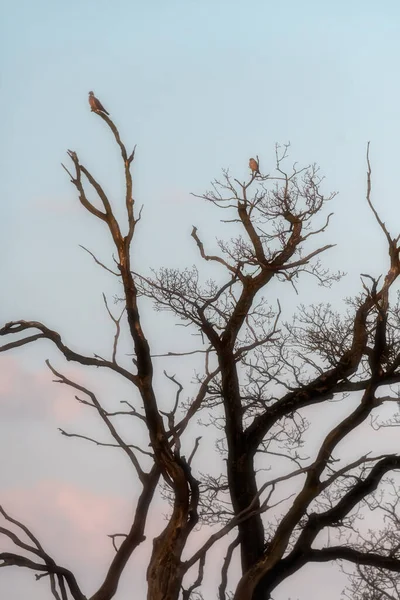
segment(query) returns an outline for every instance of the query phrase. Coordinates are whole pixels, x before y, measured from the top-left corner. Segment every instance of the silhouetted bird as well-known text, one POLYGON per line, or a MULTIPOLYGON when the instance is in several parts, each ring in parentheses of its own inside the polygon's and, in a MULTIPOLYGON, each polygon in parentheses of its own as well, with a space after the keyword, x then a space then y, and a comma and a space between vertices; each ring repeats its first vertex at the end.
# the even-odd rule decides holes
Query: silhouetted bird
POLYGON ((253 158, 250 158, 249 161, 249 168, 251 169, 252 173, 252 175, 260 174, 258 162, 253 158))
POLYGON ((95 97, 93 91, 89 91, 89 103, 92 111, 97 112, 103 112, 108 115, 110 115, 109 114, 98 99, 95 97))

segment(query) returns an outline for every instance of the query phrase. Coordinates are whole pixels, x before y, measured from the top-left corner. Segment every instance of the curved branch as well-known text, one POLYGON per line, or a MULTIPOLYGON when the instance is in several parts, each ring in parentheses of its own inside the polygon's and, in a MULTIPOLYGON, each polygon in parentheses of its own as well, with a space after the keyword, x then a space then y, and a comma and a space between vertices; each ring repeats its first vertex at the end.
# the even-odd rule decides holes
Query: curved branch
POLYGON ((85 356, 74 351, 64 344, 59 333, 50 329, 40 322, 34 321, 27 321, 22 320, 6 323, 0 330, 0 336, 11 335, 31 329, 39 329, 42 333, 25 338, 0 346, 0 352, 2 352, 28 344, 39 339, 48 339, 54 343, 68 361, 73 361, 85 365, 106 368, 113 370, 136 385, 138 382, 136 376, 113 362, 85 356))
POLYGON ((93 252, 92 252, 84 246, 80 244, 79 247, 81 248, 89 254, 91 255, 95 262, 97 264, 107 271, 115 276, 119 277, 122 275, 121 274, 116 272, 109 268, 100 261, 97 258, 93 252))
POLYGON ((140 220, 140 216, 135 220, 133 212, 134 202, 132 195, 133 187, 132 176, 130 170, 131 164, 135 157, 136 145, 133 149, 130 155, 127 154, 126 148, 121 139, 119 132, 117 128, 109 116, 102 112, 95 113, 106 122, 112 132, 119 147, 124 164, 126 189, 126 204, 129 228, 128 233, 124 241, 127 249, 133 237, 134 230, 136 223, 140 220))
POLYGON ((148 474, 138 501, 132 526, 129 532, 118 549, 111 563, 104 581, 98 590, 91 596, 90 600, 110 600, 116 593, 121 575, 127 563, 133 552, 145 539, 144 533, 148 512, 160 475, 158 467, 155 464, 149 474, 148 474))
POLYGON ((72 572, 65 568, 58 566, 52 558, 47 553, 34 534, 30 531, 28 527, 21 522, 13 518, 0 505, 0 514, 8 521, 24 532, 27 537, 33 542, 34 546, 29 545, 24 542, 14 533, 6 528, 0 527, 0 533, 8 537, 17 546, 28 552, 30 552, 40 558, 44 564, 35 562, 27 557, 8 552, 0 553, 0 567, 13 566, 17 566, 24 567, 43 572, 43 576, 49 575, 51 589, 53 596, 59 600, 60 597, 56 588, 55 575, 59 584, 62 600, 67 600, 65 585, 66 581, 74 600, 87 600, 82 593, 72 572))
MULTIPOLYGON (((111 435, 116 441, 118 446, 125 451, 132 463, 136 471, 141 482, 144 483, 145 479, 145 475, 136 456, 129 445, 125 443, 107 416, 106 412, 101 405, 96 396, 96 395, 87 388, 69 379, 54 369, 48 360, 46 360, 46 364, 54 375, 59 378, 59 382, 67 385, 87 395, 97 410, 100 417, 103 421, 108 429, 111 435)), ((65 435, 72 435, 60 430, 60 431, 65 435)))
POLYGON ((400 560, 395 558, 378 554, 360 551, 350 547, 340 546, 331 546, 333 547, 320 549, 311 549, 306 556, 310 562, 327 562, 337 560, 345 560, 353 563, 359 565, 369 566, 384 569, 395 572, 400 572, 400 560))
POLYGON ((212 255, 207 255, 204 250, 204 246, 202 242, 199 238, 197 234, 197 227, 193 226, 191 235, 194 239, 199 249, 202 258, 207 261, 212 261, 217 262, 226 267, 228 270, 236 275, 239 273, 237 267, 234 267, 225 261, 225 260, 218 256, 212 255))
POLYGON ((10 566, 24 567, 36 571, 44 572, 61 576, 64 578, 68 585, 71 594, 74 600, 86 600, 86 597, 82 594, 74 576, 71 571, 55 564, 44 564, 35 562, 23 556, 8 552, 0 553, 0 568, 10 566))
POLYGON ((219 600, 226 600, 226 590, 228 579, 228 572, 231 561, 235 548, 239 545, 240 541, 240 537, 239 535, 229 544, 226 556, 225 556, 221 572, 221 582, 218 588, 219 600))

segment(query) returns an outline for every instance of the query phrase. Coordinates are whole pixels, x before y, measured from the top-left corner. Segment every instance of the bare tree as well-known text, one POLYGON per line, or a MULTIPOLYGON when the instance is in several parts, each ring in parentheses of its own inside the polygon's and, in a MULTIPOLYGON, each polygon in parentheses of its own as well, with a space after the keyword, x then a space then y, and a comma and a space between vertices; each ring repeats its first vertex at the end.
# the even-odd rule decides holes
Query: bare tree
MULTIPOLYGON (((322 179, 316 166, 286 170, 288 147, 276 148, 276 168, 273 175, 264 175, 261 162, 244 183, 225 172, 201 198, 223 212, 223 222, 233 224, 239 234, 229 240, 218 240, 218 253, 209 253, 196 226, 191 233, 202 261, 215 263, 223 272, 219 280, 205 279, 197 267, 182 270, 162 268, 149 274, 134 271, 131 266, 131 246, 141 215, 134 200, 131 170, 136 151, 128 152, 112 119, 102 110, 92 109, 111 131, 121 154, 125 183, 126 218, 120 222, 104 189, 71 149, 68 153, 72 166, 65 168, 84 208, 106 225, 115 247, 115 266, 109 267, 87 249, 97 264, 116 277, 122 286, 121 311, 116 317, 103 297, 116 331, 109 359, 84 355, 66 345, 60 335, 41 322, 17 320, 3 325, 0 335, 6 338, 2 353, 42 339, 50 340, 66 360, 110 371, 127 381, 140 397, 141 406, 126 402, 123 410, 107 411, 94 391, 67 377, 47 361, 56 381, 75 390, 77 400, 92 409, 110 433, 109 443, 61 430, 63 435, 121 449, 129 459, 140 489, 135 515, 125 534, 110 535, 116 552, 99 589, 90 595, 90 600, 108 600, 115 596, 121 575, 129 560, 145 538, 147 518, 157 487, 171 508, 164 528, 154 540, 147 571, 148 600, 201 599, 209 550, 217 543, 226 545, 221 565, 221 581, 214 594, 221 600, 268 600, 277 586, 308 563, 337 561, 357 568, 350 572, 352 592, 356 598, 398 598, 398 575, 400 568, 396 472, 400 467, 400 455, 370 453, 338 458, 338 446, 372 416, 376 427, 377 409, 385 403, 397 402, 397 395, 379 395, 380 389, 400 382, 400 304, 388 302, 400 271, 398 236, 393 239, 371 201, 371 170, 368 157, 367 203, 387 244, 389 264, 384 278, 362 274, 359 296, 348 301, 347 312, 335 312, 330 305, 301 306, 293 321, 283 322, 281 303, 269 304, 263 295, 273 281, 300 290, 301 278, 313 277, 321 286, 330 286, 343 275, 325 269, 321 257, 332 245, 314 245, 328 227, 331 214, 325 215, 326 204, 335 197, 322 192, 322 179), (152 354, 140 317, 138 298, 151 300, 157 310, 169 310, 201 340, 195 350, 165 353, 170 358, 198 354, 204 369, 195 375, 196 393, 190 400, 182 398, 183 385, 177 376, 163 372, 177 391, 170 411, 163 411, 154 386, 155 361, 160 355, 152 354), (348 399, 349 394, 358 394, 359 402, 332 428, 310 457, 302 454, 309 425, 305 412, 309 407, 348 399), (207 414, 218 437, 216 447, 227 468, 216 477, 202 462, 202 441, 187 434, 192 420, 207 414), (115 418, 124 415, 147 427, 149 446, 141 447, 123 438, 115 418), (129 337, 133 369, 118 360, 121 328, 125 326, 129 337), (360 524, 371 511, 381 512, 384 523, 382 531, 363 531, 360 524), (236 551, 240 555, 241 573, 235 589, 230 589, 230 565, 236 551), (200 524, 213 527, 207 540, 194 551, 191 542, 200 524), (100 209, 88 199, 87 188, 96 193, 100 209)), ((3 523, 0 534, 13 542, 17 552, 0 552, 0 566, 21 566, 35 571, 37 579, 47 576, 53 596, 59 600, 88 598, 71 571, 59 565, 28 528, 1 508, 3 523)))

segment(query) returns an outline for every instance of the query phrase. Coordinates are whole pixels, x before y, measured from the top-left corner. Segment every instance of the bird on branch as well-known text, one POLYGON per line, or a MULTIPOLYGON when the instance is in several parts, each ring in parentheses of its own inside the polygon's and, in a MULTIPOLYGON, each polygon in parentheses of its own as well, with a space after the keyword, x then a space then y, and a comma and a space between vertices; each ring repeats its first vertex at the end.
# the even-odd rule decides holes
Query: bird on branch
POLYGON ((254 175, 260 174, 258 161, 253 158, 250 158, 249 161, 249 168, 251 169, 253 177, 254 175))
POLYGON ((95 112, 102 112, 106 114, 107 115, 109 115, 108 111, 104 108, 101 102, 94 96, 94 92, 90 90, 89 95, 89 103, 92 111, 95 112))

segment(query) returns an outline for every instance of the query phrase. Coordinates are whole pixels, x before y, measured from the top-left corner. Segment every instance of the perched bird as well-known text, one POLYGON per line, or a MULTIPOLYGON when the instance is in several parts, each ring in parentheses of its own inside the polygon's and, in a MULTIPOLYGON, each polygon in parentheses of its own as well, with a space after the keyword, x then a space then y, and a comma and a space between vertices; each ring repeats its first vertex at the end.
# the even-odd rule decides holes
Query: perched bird
POLYGON ((250 158, 249 161, 249 168, 251 169, 252 173, 253 176, 259 174, 260 174, 258 162, 253 158, 250 158))
POLYGON ((95 97, 93 91, 89 91, 89 103, 92 111, 97 112, 103 112, 107 115, 110 115, 109 114, 98 99, 95 97))

